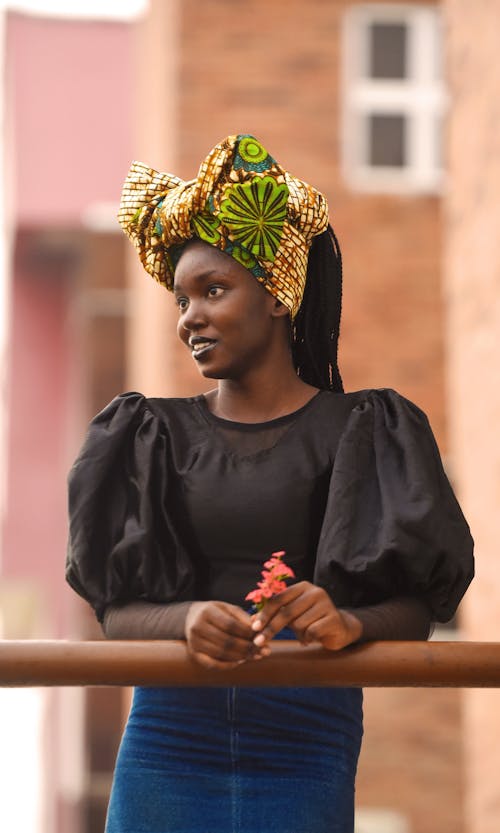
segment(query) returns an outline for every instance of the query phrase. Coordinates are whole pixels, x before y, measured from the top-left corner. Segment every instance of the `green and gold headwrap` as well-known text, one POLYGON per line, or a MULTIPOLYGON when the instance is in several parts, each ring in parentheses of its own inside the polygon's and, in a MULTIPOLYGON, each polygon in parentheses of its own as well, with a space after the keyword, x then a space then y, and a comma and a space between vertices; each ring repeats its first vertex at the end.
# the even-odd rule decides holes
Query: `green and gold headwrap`
POLYGON ((328 225, 328 206, 324 196, 309 185, 286 172, 252 135, 228 136, 211 151, 201 165, 196 179, 185 182, 169 173, 160 173, 139 162, 134 162, 125 181, 118 217, 120 224, 136 248, 146 271, 169 290, 173 287, 176 248, 193 237, 197 237, 229 254, 250 271, 269 292, 285 304, 294 319, 301 304, 305 286, 308 254, 312 239, 326 230, 328 225))

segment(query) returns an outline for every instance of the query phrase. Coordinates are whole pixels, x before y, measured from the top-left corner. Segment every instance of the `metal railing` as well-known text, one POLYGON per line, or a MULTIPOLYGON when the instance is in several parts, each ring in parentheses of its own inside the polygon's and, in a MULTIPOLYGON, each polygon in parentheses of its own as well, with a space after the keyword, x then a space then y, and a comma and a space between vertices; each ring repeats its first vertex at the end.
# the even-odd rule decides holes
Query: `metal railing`
POLYGON ((207 671, 196 665, 188 656, 185 644, 179 641, 0 641, 0 687, 112 685, 117 686, 143 685, 150 686, 311 686, 414 687, 500 687, 500 643, 474 642, 376 642, 347 648, 339 652, 331 652, 315 647, 300 647, 296 642, 280 641, 273 644, 270 656, 258 662, 249 662, 227 671, 207 671))

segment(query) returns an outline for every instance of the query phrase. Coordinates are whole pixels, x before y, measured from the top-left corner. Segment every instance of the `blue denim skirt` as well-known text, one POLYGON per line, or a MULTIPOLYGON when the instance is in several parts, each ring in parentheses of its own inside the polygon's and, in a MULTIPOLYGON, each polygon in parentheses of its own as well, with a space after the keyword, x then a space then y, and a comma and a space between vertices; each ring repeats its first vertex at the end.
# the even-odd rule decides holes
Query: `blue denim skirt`
POLYGON ((286 833, 352 833, 354 826, 354 784, 362 734, 362 690, 350 688, 135 688, 131 711, 118 753, 106 825, 106 833, 286 833))

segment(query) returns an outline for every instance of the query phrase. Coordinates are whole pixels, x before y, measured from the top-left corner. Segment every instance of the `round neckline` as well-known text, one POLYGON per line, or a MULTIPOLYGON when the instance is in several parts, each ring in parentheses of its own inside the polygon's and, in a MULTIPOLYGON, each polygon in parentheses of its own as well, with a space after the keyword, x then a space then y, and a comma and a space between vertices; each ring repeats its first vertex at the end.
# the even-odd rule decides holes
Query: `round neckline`
POLYGON ((320 389, 301 407, 285 415, 261 422, 252 423, 235 421, 220 417, 212 413, 209 408, 206 397, 202 394, 195 398, 195 402, 199 405, 201 413, 209 422, 223 427, 249 431, 277 427, 284 424, 298 417, 310 407, 325 390, 320 389))

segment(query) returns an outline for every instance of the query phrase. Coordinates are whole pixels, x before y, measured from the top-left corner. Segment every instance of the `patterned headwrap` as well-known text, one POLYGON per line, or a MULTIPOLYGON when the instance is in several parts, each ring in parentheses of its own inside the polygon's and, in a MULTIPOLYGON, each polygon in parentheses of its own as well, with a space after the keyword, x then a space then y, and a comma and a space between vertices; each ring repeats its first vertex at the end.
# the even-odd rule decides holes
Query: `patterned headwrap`
POLYGON ((186 182, 168 173, 160 173, 139 162, 134 162, 125 181, 118 218, 123 229, 135 246, 145 270, 167 289, 172 289, 178 247, 194 236, 227 253, 249 270, 262 285, 288 308, 293 320, 301 304, 306 280, 308 255, 312 239, 328 228, 328 206, 324 196, 309 185, 286 172, 252 135, 228 136, 211 151, 201 165, 196 179, 186 182))

